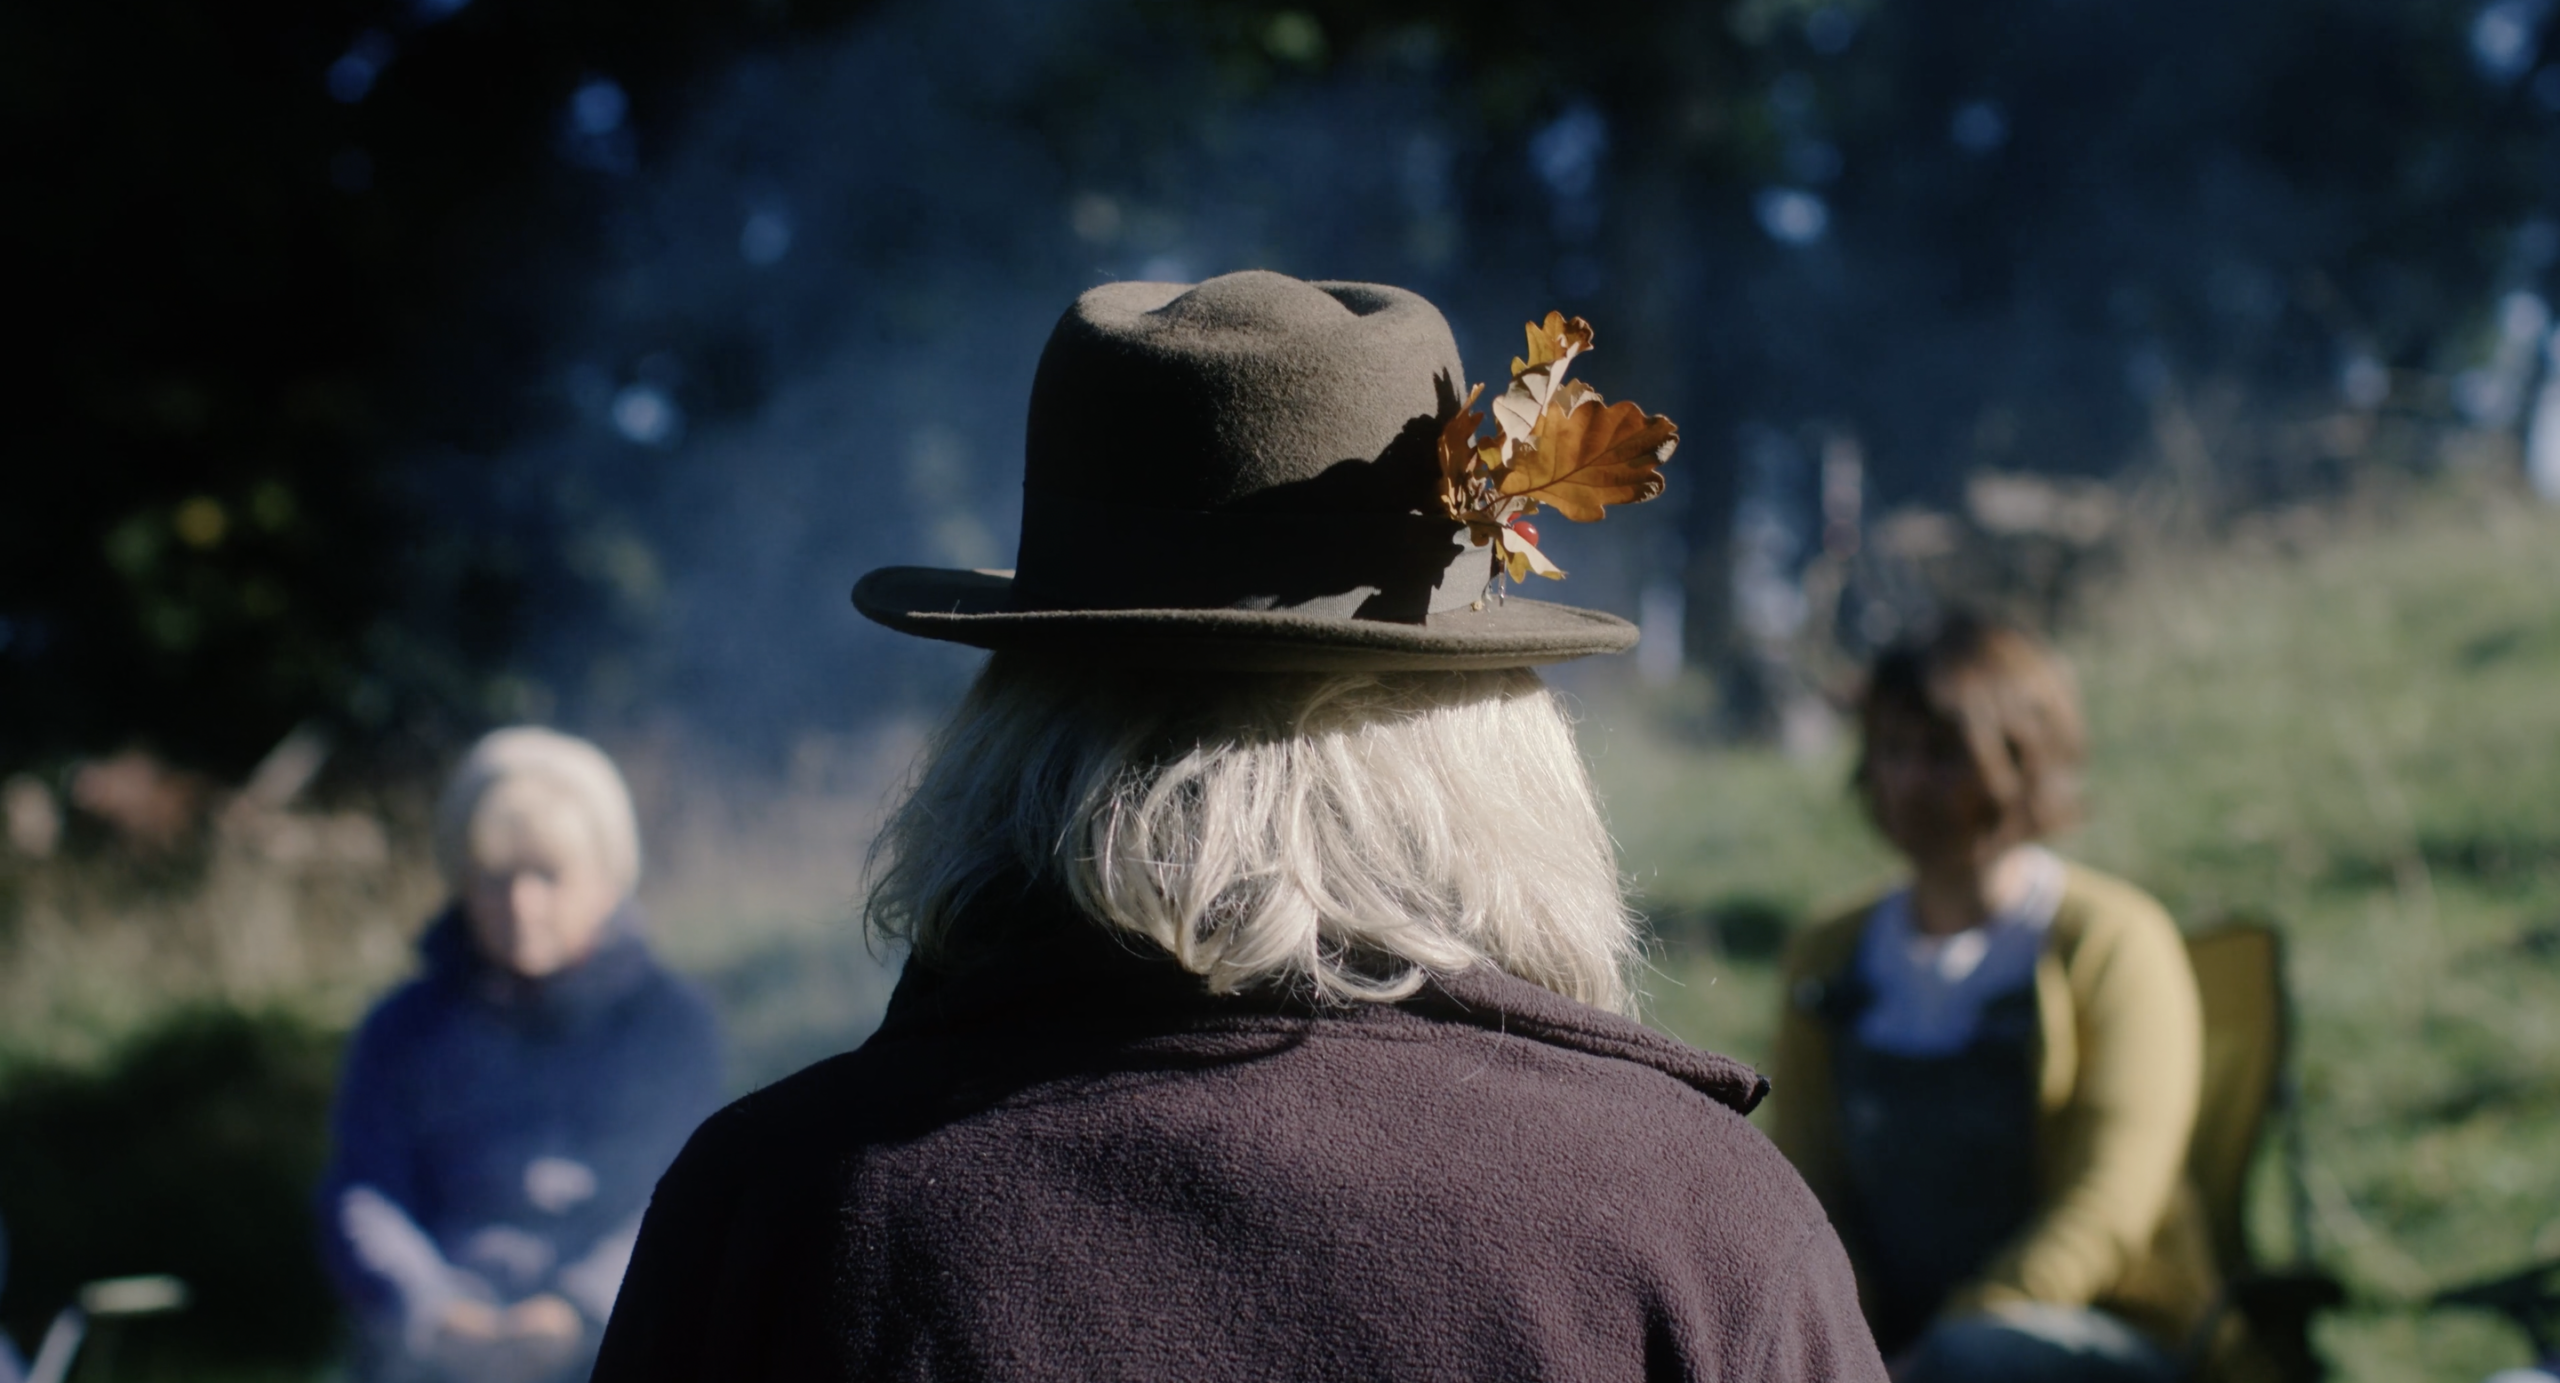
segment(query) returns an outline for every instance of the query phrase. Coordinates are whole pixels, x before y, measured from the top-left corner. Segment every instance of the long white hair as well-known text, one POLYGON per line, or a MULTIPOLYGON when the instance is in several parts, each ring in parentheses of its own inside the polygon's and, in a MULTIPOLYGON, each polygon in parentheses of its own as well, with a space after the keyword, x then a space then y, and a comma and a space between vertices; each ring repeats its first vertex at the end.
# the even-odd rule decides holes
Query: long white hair
POLYGON ((867 918, 878 936, 907 944, 925 962, 953 962, 990 938, 971 935, 1021 887, 1046 892, 1092 918, 1158 945, 1217 992, 1300 981, 1335 999, 1390 1000, 1413 993, 1428 970, 1453 971, 1484 962, 1577 1000, 1627 1012, 1637 943, 1595 797, 1561 706, 1532 672, 1260 674, 1169 673, 998 653, 927 749, 912 791, 874 843, 867 918))

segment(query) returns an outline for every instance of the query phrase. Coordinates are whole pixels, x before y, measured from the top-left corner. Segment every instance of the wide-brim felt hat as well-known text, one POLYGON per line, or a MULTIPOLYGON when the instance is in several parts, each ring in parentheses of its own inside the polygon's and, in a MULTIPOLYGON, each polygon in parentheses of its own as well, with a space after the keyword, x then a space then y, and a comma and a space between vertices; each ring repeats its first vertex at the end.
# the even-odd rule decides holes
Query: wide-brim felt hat
POLYGON ((897 566, 870 571, 853 589, 853 603, 868 618, 901 632, 992 649, 1036 651, 1159 666, 1286 671, 1453 670, 1526 666, 1624 650, 1637 640, 1634 625, 1603 612, 1520 598, 1489 587, 1493 557, 1445 514, 1438 497, 1437 433, 1460 408, 1464 373, 1448 323, 1426 299, 1399 288, 1246 271, 1191 285, 1127 281, 1084 292, 1052 332, 1033 381, 1027 432, 1021 542, 1012 572, 897 566))

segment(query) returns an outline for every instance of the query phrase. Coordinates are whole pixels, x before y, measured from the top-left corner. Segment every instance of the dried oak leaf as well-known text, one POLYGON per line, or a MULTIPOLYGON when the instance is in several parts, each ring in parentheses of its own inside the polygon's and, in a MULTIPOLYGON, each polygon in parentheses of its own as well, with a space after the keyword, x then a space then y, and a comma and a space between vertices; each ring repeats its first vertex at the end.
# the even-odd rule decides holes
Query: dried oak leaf
POLYGON ((1569 361, 1573 356, 1593 348, 1593 330, 1588 321, 1577 316, 1568 320, 1558 311, 1551 311, 1541 323, 1529 323, 1526 328, 1528 357, 1526 361, 1514 361, 1515 377, 1527 368, 1569 361))
POLYGON ((1458 410, 1442 425, 1438 438, 1438 453, 1441 471, 1441 497, 1451 519, 1464 521, 1467 511, 1474 507, 1470 497, 1477 484, 1478 446, 1474 438, 1485 416, 1472 408, 1484 387, 1480 383, 1471 389, 1458 410))
POLYGON ((1658 469, 1677 447, 1677 426, 1664 416, 1647 414, 1631 401, 1607 406, 1588 396, 1577 406, 1551 406, 1538 420, 1529 446, 1516 449, 1498 484, 1500 492, 1550 507, 1577 522, 1601 520, 1607 505, 1640 503, 1661 493, 1665 482, 1658 469))
POLYGON ((1505 393, 1491 403, 1491 411, 1502 432, 1502 450, 1506 460, 1518 443, 1530 438, 1539 418, 1553 400, 1574 358, 1594 348, 1591 324, 1581 318, 1565 319, 1560 312, 1550 311, 1543 323, 1533 322, 1525 325, 1528 355, 1512 362, 1512 383, 1505 393))

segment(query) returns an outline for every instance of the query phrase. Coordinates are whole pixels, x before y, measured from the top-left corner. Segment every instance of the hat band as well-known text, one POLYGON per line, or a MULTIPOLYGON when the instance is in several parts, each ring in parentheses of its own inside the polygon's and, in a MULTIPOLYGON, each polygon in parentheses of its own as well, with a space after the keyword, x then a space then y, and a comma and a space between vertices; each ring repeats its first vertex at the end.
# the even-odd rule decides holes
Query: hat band
POLYGON ((1296 513, 1238 509, 1187 511, 1099 504, 1050 491, 1027 490, 1012 600, 1016 610, 1217 609, 1283 611, 1322 617, 1421 623, 1430 615, 1464 607, 1481 597, 1491 565, 1484 549, 1467 546, 1463 528, 1440 516, 1387 512, 1296 513))

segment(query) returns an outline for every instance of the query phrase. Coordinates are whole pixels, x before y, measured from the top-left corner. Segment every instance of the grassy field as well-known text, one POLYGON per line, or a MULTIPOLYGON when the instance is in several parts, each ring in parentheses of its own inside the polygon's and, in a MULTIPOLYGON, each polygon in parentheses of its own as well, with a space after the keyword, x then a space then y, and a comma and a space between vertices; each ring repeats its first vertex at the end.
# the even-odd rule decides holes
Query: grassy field
MULTIPOLYGON (((2268 528, 2209 556, 2139 560, 2063 642, 2082 678, 2094 732, 2091 820, 2063 849, 2151 888, 2190 926, 2241 912, 2276 918, 2289 936, 2315 1255, 2348 1280, 2363 1305, 2324 1324, 2320 1339, 2342 1378, 2474 1380, 2525 1359, 2522 1341, 2489 1319, 2393 1309, 2427 1290, 2560 1254, 2560 516, 2495 489, 2456 487, 2268 528)), ((1688 944, 1664 949, 1652 985, 1652 1016, 1669 1031, 1749 1060, 1763 1057, 1775 1010, 1770 923, 1855 899, 1893 874, 1842 790, 1848 750, 1810 761, 1692 746, 1648 728, 1678 713, 1594 697, 1584 729, 1629 869, 1675 938, 1715 916, 1742 920, 1722 955, 1688 944)), ((2270 1195, 2253 1223, 2263 1252, 2288 1250, 2270 1195)))
MULTIPOLYGON (((2523 1345, 2495 1321, 2396 1308, 2426 1290, 2560 1252, 2560 517, 2490 486, 2447 485, 2341 512, 2276 520, 2204 554, 2135 556, 2063 639, 2086 689, 2095 739, 2090 822, 2062 848, 2150 887, 2191 925, 2240 911, 2280 919, 2291 941, 2316 1257, 2351 1281, 2361 1305, 2324 1323, 2321 1338, 2343 1379, 2471 1381, 2522 1359, 2523 1345)), ((197 1319, 137 1332, 118 1377, 310 1378, 328 1343, 299 1197, 324 1148, 319 1122, 337 1041, 369 998, 408 969, 408 940, 437 897, 411 805, 389 804, 388 862, 279 864, 215 840, 196 856, 139 867, 97 854, 40 864, 0 858, 0 1210, 19 1231, 4 1317, 22 1341, 81 1276, 177 1268, 205 1280, 197 1319)), ((1789 929, 1894 877, 1844 791, 1848 746, 1806 759, 1700 743, 1702 687, 1635 693, 1581 678, 1583 730, 1631 876, 1661 935, 1648 985, 1653 1022, 1699 1044, 1760 1060, 1777 1007, 1771 964, 1789 929)), ((654 852, 642 902, 669 957, 713 986, 729 1019, 741 1089, 859 1040, 876 1018, 890 975, 852 926, 863 846, 915 733, 894 726, 859 742, 812 741, 783 782, 744 789, 650 744, 614 745, 630 767, 654 852)), ((2262 1197, 2262 1248, 2288 1251, 2276 1197, 2262 1197)))

